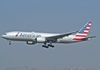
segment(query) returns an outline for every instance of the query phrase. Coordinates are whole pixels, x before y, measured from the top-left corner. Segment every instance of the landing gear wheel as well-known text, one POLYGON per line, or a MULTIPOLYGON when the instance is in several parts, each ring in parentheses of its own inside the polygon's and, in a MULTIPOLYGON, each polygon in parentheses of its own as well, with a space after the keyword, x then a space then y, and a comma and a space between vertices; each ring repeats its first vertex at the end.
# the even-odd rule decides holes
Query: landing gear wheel
POLYGON ((50 46, 53 48, 54 48, 54 45, 50 46))
POLYGON ((42 45, 42 47, 46 48, 50 48, 48 46, 44 45, 42 45))
POLYGON ((54 45, 48 44, 48 46, 52 47, 53 49, 54 47, 54 45))
POLYGON ((51 47, 51 45, 49 44, 47 45, 51 47))

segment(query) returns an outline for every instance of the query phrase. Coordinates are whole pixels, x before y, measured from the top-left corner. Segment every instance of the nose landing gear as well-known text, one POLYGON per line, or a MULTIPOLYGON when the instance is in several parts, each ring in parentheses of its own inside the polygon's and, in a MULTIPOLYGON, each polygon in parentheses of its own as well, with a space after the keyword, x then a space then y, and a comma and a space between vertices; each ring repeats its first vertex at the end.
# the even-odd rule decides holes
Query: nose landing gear
POLYGON ((9 39, 9 45, 11 45, 11 41, 9 39))

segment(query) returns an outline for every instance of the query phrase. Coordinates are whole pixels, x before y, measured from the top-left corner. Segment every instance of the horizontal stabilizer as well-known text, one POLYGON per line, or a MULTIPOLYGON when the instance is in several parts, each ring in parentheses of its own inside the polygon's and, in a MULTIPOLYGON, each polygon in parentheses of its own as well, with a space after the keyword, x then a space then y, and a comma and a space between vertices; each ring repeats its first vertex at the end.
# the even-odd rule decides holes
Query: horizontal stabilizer
POLYGON ((91 37, 86 37, 89 38, 95 38, 97 36, 89 36, 91 37))
POLYGON ((88 37, 80 39, 82 40, 89 40, 96 37, 97 36, 90 36, 88 37))

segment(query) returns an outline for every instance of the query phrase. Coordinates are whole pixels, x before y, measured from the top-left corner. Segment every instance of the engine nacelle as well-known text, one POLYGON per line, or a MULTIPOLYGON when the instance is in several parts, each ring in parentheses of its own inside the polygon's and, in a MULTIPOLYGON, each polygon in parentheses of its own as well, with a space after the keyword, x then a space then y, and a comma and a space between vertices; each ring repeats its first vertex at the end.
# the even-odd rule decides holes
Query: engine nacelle
POLYGON ((38 38, 36 39, 37 43, 43 43, 47 40, 43 37, 38 38))
POLYGON ((36 44, 36 41, 27 41, 25 42, 29 45, 33 45, 36 44))

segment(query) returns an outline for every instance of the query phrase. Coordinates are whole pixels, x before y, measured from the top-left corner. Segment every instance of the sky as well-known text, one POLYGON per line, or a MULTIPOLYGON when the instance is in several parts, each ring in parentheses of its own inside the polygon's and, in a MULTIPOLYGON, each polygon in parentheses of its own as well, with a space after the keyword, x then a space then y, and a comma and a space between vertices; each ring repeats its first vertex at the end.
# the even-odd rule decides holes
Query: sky
POLYGON ((23 66, 27 65, 28 66, 34 67, 40 70, 59 70, 64 69, 70 67, 76 67, 95 68, 100 68, 100 42, 99 44, 100 34, 99 30, 100 24, 100 0, 0 0, 0 35, 10 31, 31 31, 40 32, 59 33, 64 33, 78 30, 86 23, 92 20, 93 24, 89 33, 89 36, 95 35, 97 36, 96 38, 86 42, 77 43, 73 44, 53 44, 56 46, 53 48, 46 49, 41 47, 42 44, 31 45, 27 45, 26 42, 12 42, 12 45, 10 46, 8 45, 8 41, 4 40, 1 36, 0 39, 0 70, 4 70, 8 67, 12 67, 23 66))

